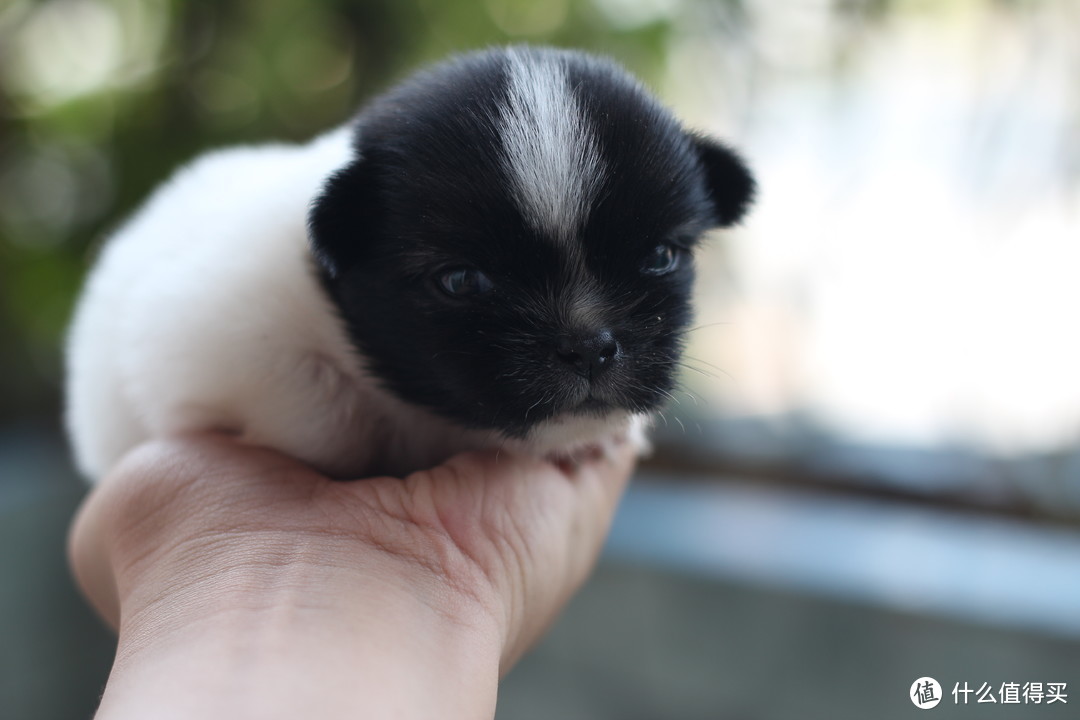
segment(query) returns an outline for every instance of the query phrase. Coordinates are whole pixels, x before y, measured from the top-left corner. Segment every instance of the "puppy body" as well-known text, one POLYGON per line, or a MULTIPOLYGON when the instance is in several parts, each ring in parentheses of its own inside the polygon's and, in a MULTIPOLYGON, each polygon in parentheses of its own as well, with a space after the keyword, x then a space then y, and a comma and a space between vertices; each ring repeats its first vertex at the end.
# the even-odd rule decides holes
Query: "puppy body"
POLYGON ((702 230, 738 219, 753 185, 737 158, 682 131, 636 84, 613 66, 570 52, 512 49, 469 55, 423 74, 377 100, 351 124, 300 146, 276 145, 225 150, 201 157, 159 190, 106 246, 86 285, 69 338, 68 425, 78 466, 91 480, 100 477, 127 450, 148 438, 193 431, 222 431, 285 452, 337 477, 382 472, 400 474, 436 463, 458 450, 493 446, 563 457, 626 433, 639 441, 646 416, 670 391, 683 329, 688 321, 689 259, 668 269, 673 253, 686 254, 702 230), (649 166, 628 179, 626 169, 649 166))

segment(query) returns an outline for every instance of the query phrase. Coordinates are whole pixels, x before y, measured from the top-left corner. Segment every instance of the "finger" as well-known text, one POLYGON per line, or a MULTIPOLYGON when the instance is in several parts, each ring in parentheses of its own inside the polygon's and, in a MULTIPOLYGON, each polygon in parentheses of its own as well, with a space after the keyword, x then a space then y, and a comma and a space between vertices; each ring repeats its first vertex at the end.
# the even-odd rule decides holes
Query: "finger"
POLYGON ((84 500, 76 514, 67 538, 67 552, 68 560, 78 587, 104 621, 116 631, 119 621, 119 605, 114 574, 105 546, 103 522, 103 505, 100 499, 101 487, 95 487, 84 500))
POLYGON ((594 457, 570 470, 571 474, 577 482, 597 489, 601 507, 612 514, 628 484, 638 459, 637 449, 630 442, 622 442, 610 446, 594 457))
POLYGON ((87 495, 73 520, 68 537, 68 559, 77 584, 103 619, 115 628, 118 621, 119 593, 117 566, 120 557, 137 557, 158 544, 157 535, 164 527, 203 522, 211 523, 244 493, 236 485, 261 483, 279 473, 313 473, 294 461, 277 453, 244 445, 225 437, 208 435, 192 435, 145 443, 129 452, 87 495))
POLYGON ((124 456, 87 494, 73 519, 68 535, 67 554, 77 585, 106 623, 116 629, 119 621, 119 592, 115 565, 118 536, 129 536, 128 526, 151 528, 162 526, 161 518, 155 517, 158 522, 143 522, 144 517, 155 512, 157 508, 174 506, 170 496, 175 496, 180 479, 190 474, 186 472, 190 455, 183 452, 184 441, 151 441, 135 448, 124 456))
POLYGON ((208 478, 221 476, 260 477, 282 473, 316 474, 313 470, 292 458, 273 450, 244 443, 230 436, 207 433, 192 433, 149 442, 132 452, 122 461, 118 472, 135 468, 134 474, 142 476, 164 475, 166 470, 176 471, 186 476, 208 478))

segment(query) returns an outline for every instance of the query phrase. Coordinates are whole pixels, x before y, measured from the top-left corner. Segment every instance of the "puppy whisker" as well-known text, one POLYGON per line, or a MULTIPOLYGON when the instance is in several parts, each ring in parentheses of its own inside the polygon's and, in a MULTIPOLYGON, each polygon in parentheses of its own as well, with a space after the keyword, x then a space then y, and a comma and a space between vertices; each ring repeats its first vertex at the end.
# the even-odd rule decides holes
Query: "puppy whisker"
POLYGON ((705 323, 688 328, 685 332, 688 333, 696 332, 701 330, 721 326, 730 326, 736 323, 729 321, 719 321, 717 322, 705 323))

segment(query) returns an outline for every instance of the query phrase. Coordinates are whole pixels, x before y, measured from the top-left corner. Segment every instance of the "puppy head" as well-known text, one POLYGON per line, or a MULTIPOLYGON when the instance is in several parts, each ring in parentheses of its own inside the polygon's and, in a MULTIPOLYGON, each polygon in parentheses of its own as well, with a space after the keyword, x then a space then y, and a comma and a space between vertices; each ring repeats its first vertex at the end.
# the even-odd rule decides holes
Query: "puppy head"
POLYGON ((692 252, 704 230, 737 222, 750 202, 754 181, 738 157, 717 142, 687 132, 627 74, 613 64, 578 53, 548 49, 512 48, 463 56, 421 74, 374 101, 357 119, 355 158, 328 180, 309 217, 312 247, 323 280, 368 368, 392 393, 470 428, 494 429, 508 437, 529 438, 548 424, 577 416, 622 416, 656 409, 673 390, 683 334, 691 317, 692 252))

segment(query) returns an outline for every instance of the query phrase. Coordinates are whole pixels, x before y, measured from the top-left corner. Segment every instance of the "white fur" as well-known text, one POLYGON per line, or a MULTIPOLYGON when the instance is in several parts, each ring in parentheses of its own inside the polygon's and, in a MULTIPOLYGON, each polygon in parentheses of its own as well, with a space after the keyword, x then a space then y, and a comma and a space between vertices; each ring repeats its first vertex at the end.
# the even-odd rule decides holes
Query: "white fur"
POLYGON ((556 57, 537 56, 512 47, 508 52, 508 101, 501 109, 501 133, 503 140, 506 166, 513 182, 515 198, 525 216, 535 228, 563 244, 572 245, 602 180, 603 164, 585 119, 569 86, 564 69, 556 57))
POLYGON ((523 441, 508 441, 493 433, 466 431, 426 411, 407 405, 375 386, 310 270, 305 223, 308 206, 326 177, 350 158, 347 130, 343 128, 302 146, 273 145, 225 150, 201 157, 162 187, 105 248, 85 287, 69 337, 67 422, 78 467, 89 479, 97 480, 130 448, 149 438, 212 429, 233 433, 252 443, 276 448, 339 477, 363 474, 374 468, 398 474, 434 464, 460 449, 499 446, 559 456, 610 437, 615 430, 642 427, 642 417, 552 421, 523 441))

